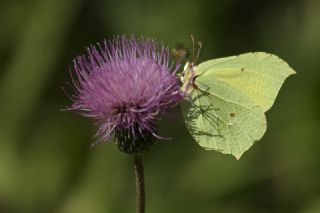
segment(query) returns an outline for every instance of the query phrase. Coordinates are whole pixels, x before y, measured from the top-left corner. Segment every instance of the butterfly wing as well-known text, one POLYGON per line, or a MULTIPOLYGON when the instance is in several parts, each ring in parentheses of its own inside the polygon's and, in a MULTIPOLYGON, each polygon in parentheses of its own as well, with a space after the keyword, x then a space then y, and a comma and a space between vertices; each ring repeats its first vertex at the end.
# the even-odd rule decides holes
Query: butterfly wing
POLYGON ((202 63, 196 67, 196 78, 194 82, 197 88, 192 88, 190 91, 192 101, 183 103, 183 113, 188 129, 198 144, 206 149, 215 150, 227 154, 233 154, 237 159, 257 141, 262 138, 266 130, 266 119, 264 113, 272 106, 280 88, 286 78, 290 75, 295 73, 287 64, 276 56, 265 53, 257 53, 248 53, 242 55, 212 60, 202 63))
POLYGON ((185 118, 186 126, 193 137, 198 144, 208 150, 215 150, 227 154, 233 154, 237 159, 257 141, 262 137, 266 130, 266 120, 262 109, 256 105, 242 93, 237 91, 232 88, 226 88, 225 82, 219 83, 214 80, 211 83, 215 85, 213 90, 220 92, 214 93, 208 89, 212 85, 202 85, 198 84, 199 88, 195 89, 191 92, 191 101, 186 101, 182 104, 183 114, 185 118), (221 95, 222 90, 228 95, 221 95))
POLYGON ((239 90, 265 111, 267 111, 272 106, 277 95, 285 79, 296 72, 284 61, 275 55, 260 52, 250 53, 214 60, 210 60, 200 64, 197 68, 197 72, 201 77, 201 81, 205 84, 212 79, 217 79, 224 82, 229 86, 239 90))

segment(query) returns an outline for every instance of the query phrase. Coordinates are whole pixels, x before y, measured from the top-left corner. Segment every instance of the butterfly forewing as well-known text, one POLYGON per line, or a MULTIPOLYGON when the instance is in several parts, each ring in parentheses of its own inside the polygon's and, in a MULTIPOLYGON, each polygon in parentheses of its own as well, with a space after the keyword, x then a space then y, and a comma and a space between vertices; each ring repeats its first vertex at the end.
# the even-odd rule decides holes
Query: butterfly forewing
POLYGON ((266 111, 272 106, 277 95, 285 79, 290 75, 296 72, 290 68, 288 64, 277 56, 261 52, 250 53, 219 59, 206 61, 197 66, 197 73, 207 79, 216 79, 225 82, 228 87, 232 87, 242 92, 256 104, 266 111))

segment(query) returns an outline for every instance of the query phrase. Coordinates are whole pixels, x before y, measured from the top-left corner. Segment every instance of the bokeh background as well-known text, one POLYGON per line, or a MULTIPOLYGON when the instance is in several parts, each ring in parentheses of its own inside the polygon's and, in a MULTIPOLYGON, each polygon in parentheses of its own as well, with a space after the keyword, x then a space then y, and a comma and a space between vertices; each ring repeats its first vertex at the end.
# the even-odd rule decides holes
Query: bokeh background
POLYGON ((59 111, 71 103, 61 88, 70 80, 69 71, 74 57, 85 52, 85 46, 121 34, 134 34, 153 37, 172 47, 179 43, 191 46, 187 33, 192 32, 205 45, 200 61, 252 51, 264 51, 276 54, 288 62, 297 71, 297 75, 290 77, 285 83, 272 109, 267 112, 268 130, 265 136, 238 161, 231 156, 204 150, 193 141, 183 124, 178 106, 174 112, 177 116, 172 120, 164 120, 159 123, 163 135, 173 136, 173 140, 156 144, 145 157, 145 167, 147 202, 147 212, 155 213, 172 212, 224 212, 228 213, 265 212, 285 212, 320 213, 320 207, 320 54, 320 1, 316 0, 219 0, 162 0, 156 1, 104 0, 0 0, 0 213, 78 213, 135 212, 135 190, 132 157, 119 152, 113 142, 90 148, 96 128, 91 121, 69 112, 59 111))

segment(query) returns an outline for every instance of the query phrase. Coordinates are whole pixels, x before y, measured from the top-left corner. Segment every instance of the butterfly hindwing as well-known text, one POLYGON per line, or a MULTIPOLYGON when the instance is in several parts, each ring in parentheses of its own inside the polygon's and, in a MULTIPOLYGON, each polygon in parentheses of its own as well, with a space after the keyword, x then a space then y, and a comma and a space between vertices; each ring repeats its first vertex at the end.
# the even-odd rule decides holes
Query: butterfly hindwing
MULTIPOLYGON (((262 109, 250 102, 250 100, 245 105, 243 100, 237 103, 235 100, 226 99, 204 90, 203 91, 199 85, 199 89, 195 89, 191 92, 192 102, 185 101, 182 106, 186 124, 191 134, 199 145, 208 150, 215 150, 227 154, 233 154, 237 159, 257 141, 262 137, 266 130, 266 123, 265 116, 262 109)), ((243 99, 247 99, 245 96, 241 95, 243 99)))

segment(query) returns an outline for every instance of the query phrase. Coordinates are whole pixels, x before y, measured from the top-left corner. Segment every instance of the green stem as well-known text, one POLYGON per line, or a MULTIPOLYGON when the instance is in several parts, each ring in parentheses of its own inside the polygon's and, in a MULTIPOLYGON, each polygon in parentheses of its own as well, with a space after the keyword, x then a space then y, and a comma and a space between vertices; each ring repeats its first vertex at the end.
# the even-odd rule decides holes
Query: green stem
POLYGON ((144 178, 144 174, 142 158, 142 154, 138 154, 134 155, 134 166, 136 182, 136 213, 144 213, 145 211, 145 195, 144 178))

